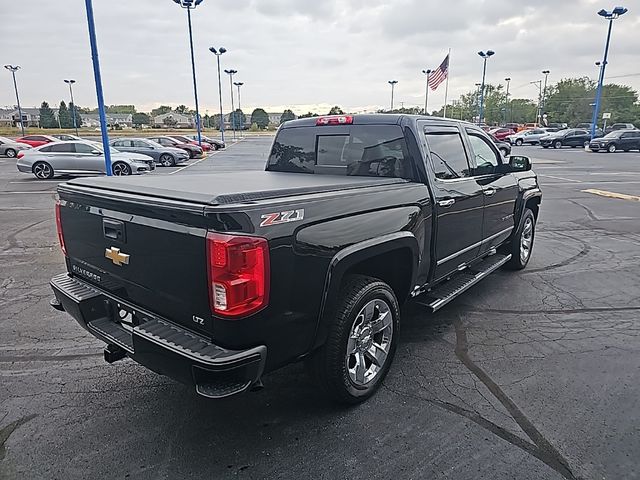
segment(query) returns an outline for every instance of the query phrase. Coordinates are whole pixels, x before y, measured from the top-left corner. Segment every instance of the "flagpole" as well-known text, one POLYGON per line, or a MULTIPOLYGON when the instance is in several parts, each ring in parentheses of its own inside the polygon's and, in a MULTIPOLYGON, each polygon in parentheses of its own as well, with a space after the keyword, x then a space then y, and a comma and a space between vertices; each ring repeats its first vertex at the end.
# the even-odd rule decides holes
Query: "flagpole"
POLYGON ((447 109, 448 93, 448 87, 449 83, 450 71, 451 60, 450 55, 451 50, 449 47, 448 54, 448 59, 447 73, 445 91, 445 98, 444 103, 443 118, 446 118, 447 109))

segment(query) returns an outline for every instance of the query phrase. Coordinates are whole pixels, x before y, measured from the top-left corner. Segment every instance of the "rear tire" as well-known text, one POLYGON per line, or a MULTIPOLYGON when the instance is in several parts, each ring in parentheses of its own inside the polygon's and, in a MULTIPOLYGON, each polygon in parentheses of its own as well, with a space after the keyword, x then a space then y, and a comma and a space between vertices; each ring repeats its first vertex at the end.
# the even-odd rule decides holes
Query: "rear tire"
POLYGON ((532 210, 525 208, 519 227, 510 243, 508 247, 508 251, 512 256, 511 260, 504 266, 512 270, 519 270, 524 269, 530 260, 535 234, 535 226, 536 220, 532 210))
POLYGON ((54 171, 52 166, 46 162, 40 161, 33 164, 32 171, 36 178, 40 180, 52 179, 54 175, 54 171))
POLYGON ((112 172, 114 176, 128 176, 132 174, 131 167, 127 164, 123 162, 117 162, 113 164, 112 168, 112 172))
POLYGON ((5 151, 5 155, 9 158, 15 158, 17 155, 17 151, 13 149, 10 148, 5 151))
POLYGON ((159 160, 160 164, 164 167, 170 167, 175 166, 175 160, 173 156, 167 153, 160 155, 159 160))
POLYGON ((389 369, 393 359, 398 341, 400 313, 398 303, 393 290, 384 282, 376 278, 358 275, 347 277, 341 288, 341 295, 338 301, 335 315, 329 326, 326 342, 312 356, 306 363, 313 378, 332 399, 340 403, 353 404, 361 403, 373 395, 380 386, 389 369))

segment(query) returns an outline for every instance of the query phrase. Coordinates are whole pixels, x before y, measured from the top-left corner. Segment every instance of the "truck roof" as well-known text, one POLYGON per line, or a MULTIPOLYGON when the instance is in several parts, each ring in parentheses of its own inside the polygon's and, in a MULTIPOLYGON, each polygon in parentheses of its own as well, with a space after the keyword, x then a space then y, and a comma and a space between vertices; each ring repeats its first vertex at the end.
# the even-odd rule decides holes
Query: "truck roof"
MULTIPOLYGON (((399 125, 405 120, 412 122, 419 120, 432 121, 441 124, 449 124, 453 125, 464 124, 468 126, 476 126, 469 123, 453 119, 426 115, 392 114, 364 114, 346 115, 344 116, 352 116, 354 125, 399 125)), ((316 126, 317 119, 321 117, 334 117, 343 115, 319 115, 321 116, 297 119, 288 121, 281 125, 281 129, 290 128, 316 126)))

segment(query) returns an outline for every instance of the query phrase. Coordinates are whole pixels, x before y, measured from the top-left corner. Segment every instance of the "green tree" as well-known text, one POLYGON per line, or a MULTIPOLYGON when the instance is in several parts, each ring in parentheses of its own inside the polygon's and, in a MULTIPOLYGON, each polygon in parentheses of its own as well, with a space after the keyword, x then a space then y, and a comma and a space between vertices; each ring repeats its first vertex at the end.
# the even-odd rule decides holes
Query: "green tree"
POLYGON ((171 112, 172 110, 171 106, 162 105, 157 108, 153 109, 149 114, 153 117, 167 113, 171 112))
POLYGON ((636 119, 638 97, 638 93, 629 86, 614 84, 603 85, 601 101, 600 119, 597 121, 602 122, 602 113, 606 112, 611 113, 611 118, 608 122, 609 124, 618 122, 627 123, 633 123, 636 119))
POLYGON ((174 116, 169 115, 163 119, 163 123, 166 127, 170 128, 175 127, 178 123, 179 122, 172 117, 174 116))
POLYGON ((185 115, 189 113, 189 108, 185 105, 180 105, 175 108, 175 110, 176 112, 181 114, 185 114, 185 115))
POLYGON ((39 109, 40 123, 40 128, 56 128, 58 127, 53 110, 52 110, 47 102, 43 101, 39 109))
POLYGON ((344 112, 340 107, 336 105, 331 108, 328 114, 329 115, 343 115, 344 113, 344 112))
POLYGON ((230 120, 233 129, 238 130, 243 130, 246 122, 246 115, 240 109, 236 109, 235 111, 231 113, 230 120))
POLYGON ((115 114, 132 114, 136 113, 136 110, 134 105, 111 105, 106 107, 106 113, 115 114))
POLYGON ((253 124, 255 123, 260 129, 264 129, 268 126, 269 122, 269 117, 265 110, 261 108, 257 108, 252 112, 251 119, 251 123, 253 124))
POLYGON ((77 108, 72 101, 69 104, 69 111, 71 126, 74 126, 74 115, 75 117, 75 124, 79 129, 82 125, 82 118, 79 112, 78 106, 77 108))
POLYGON ((151 123, 151 119, 149 115, 145 113, 139 112, 132 114, 132 122, 134 126, 147 125, 151 123))
POLYGON ((290 120, 294 120, 296 117, 292 110, 286 108, 280 118, 280 124, 290 120))
POLYGON ((590 122, 593 110, 591 104, 594 100, 596 83, 587 77, 573 78, 563 79, 554 85, 547 88, 547 92, 544 110, 547 113, 549 122, 565 122, 572 126, 578 123, 585 122, 590 122))
POLYGON ((70 128, 73 126, 70 114, 66 104, 64 101, 61 101, 59 106, 58 115, 58 119, 60 128, 70 128))
POLYGON ((301 115, 297 118, 307 118, 316 117, 319 115, 317 114, 312 112, 308 112, 308 113, 301 115))

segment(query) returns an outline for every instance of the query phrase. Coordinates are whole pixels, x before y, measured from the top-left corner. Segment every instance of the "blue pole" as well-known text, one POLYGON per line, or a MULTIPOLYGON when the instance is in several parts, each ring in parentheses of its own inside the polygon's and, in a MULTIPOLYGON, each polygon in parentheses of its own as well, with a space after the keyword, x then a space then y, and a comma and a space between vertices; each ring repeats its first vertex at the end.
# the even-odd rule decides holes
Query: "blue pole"
POLYGON ((592 120, 591 130, 590 135, 592 141, 595 137, 596 125, 598 118, 600 106, 601 96, 605 70, 607 62, 608 52, 613 22, 613 18, 609 18, 609 24, 607 37, 604 54, 604 58, 600 70, 599 79, 597 88, 592 120))
POLYGON ((198 137, 198 143, 202 148, 201 131, 199 111, 197 91, 196 80, 196 75, 194 54, 192 34, 191 13, 190 15, 191 8, 185 8, 187 9, 189 36, 191 56, 192 71, 193 79, 194 92, 196 113, 196 122, 198 137))
POLYGON ((487 59, 486 57, 484 58, 483 73, 480 96, 480 107, 478 124, 481 124, 483 119, 483 107, 485 82, 486 68, 487 59))
POLYGON ((96 88, 99 115, 101 126, 101 135, 105 158, 106 176, 112 176, 111 157, 110 153, 107 126, 101 78, 97 45, 92 4, 92 0, 85 0, 87 15, 88 26, 92 57, 93 66, 96 88))
POLYGON ((223 106, 222 99, 221 84, 221 80, 220 59, 220 55, 216 54, 217 60, 219 94, 220 117, 220 123, 221 139, 224 144, 224 129, 223 106))

